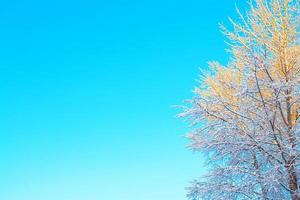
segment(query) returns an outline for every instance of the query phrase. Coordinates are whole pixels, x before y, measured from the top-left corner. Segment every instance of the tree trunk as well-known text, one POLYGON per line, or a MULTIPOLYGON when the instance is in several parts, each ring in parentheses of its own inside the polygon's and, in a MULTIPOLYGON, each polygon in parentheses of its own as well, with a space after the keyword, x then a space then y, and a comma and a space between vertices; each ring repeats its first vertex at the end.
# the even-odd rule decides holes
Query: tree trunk
MULTIPOLYGON (((300 200, 300 197, 298 193, 299 186, 298 183, 298 179, 295 167, 296 158, 293 152, 292 153, 287 162, 286 168, 288 173, 288 177, 289 187, 292 199, 293 200, 300 200)), ((291 103, 290 91, 287 91, 286 94, 287 94, 286 103, 287 114, 288 128, 288 140, 291 146, 291 147, 292 152, 295 147, 295 138, 292 132, 291 132, 293 124, 292 119, 292 112, 291 103)))
POLYGON ((288 171, 289 187, 292 199, 293 200, 300 200, 300 197, 298 193, 298 178, 296 173, 295 166, 294 156, 293 156, 287 161, 292 163, 288 163, 288 171))

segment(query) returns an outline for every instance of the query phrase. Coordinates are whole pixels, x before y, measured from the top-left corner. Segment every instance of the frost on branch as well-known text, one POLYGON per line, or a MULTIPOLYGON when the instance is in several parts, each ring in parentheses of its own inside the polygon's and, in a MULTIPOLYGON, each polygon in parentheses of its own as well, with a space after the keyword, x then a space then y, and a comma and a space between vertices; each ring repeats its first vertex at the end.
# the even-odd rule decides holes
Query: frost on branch
POLYGON ((222 26, 223 33, 228 37, 232 60, 227 66, 222 66, 216 62, 210 63, 211 73, 206 75, 201 82, 200 86, 195 90, 195 97, 189 101, 189 105, 180 116, 189 120, 195 129, 188 136, 191 142, 190 149, 207 154, 209 174, 193 182, 189 188, 188 198, 192 200, 201 199, 255 199, 280 200, 285 199, 300 200, 299 178, 300 132, 299 116, 300 96, 300 48, 299 44, 300 16, 299 2, 295 0, 255 0, 247 14, 243 15, 238 11, 240 18, 239 23, 232 21, 233 31, 229 31, 222 26))

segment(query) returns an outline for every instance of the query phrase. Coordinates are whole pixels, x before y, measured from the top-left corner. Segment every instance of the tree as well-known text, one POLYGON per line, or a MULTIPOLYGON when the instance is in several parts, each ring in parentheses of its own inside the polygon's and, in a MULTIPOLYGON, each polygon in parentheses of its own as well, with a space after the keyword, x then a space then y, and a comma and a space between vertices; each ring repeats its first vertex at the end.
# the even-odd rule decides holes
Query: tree
POLYGON ((189 101, 189 106, 185 107, 183 113, 179 115, 190 121, 194 128, 188 136, 191 142, 189 147, 195 151, 200 151, 207 156, 209 172, 206 176, 194 181, 189 188, 188 198, 193 199, 263 199, 267 200, 284 199, 300 200, 300 190, 299 186, 300 172, 300 127, 298 111, 300 107, 300 11, 298 0, 256 0, 250 3, 250 10, 244 15, 238 12, 240 18, 238 23, 230 19, 234 30, 230 31, 221 27, 229 42, 231 61, 227 66, 223 66, 216 62, 210 63, 210 72, 203 75, 200 86, 195 90, 195 97, 189 101))

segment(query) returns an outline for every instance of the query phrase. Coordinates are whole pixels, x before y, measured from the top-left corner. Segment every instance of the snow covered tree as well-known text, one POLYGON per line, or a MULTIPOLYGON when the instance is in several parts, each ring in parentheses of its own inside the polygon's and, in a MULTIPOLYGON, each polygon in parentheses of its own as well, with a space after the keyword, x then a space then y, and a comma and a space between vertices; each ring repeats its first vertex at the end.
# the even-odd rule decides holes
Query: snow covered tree
POLYGON ((233 27, 232 32, 222 27, 224 34, 228 37, 231 59, 227 66, 223 66, 216 62, 210 63, 210 72, 203 75, 200 86, 195 90, 195 96, 179 116, 188 119, 194 127, 192 132, 187 135, 190 140, 190 148, 195 151, 199 151, 207 156, 209 174, 193 182, 189 189, 188 198, 193 199, 216 199, 220 200, 239 199, 251 199, 280 200, 285 199, 300 200, 300 124, 299 120, 300 96, 300 6, 298 0, 255 0, 250 3, 250 10, 244 15, 238 11, 240 18, 237 22, 231 20, 233 27))

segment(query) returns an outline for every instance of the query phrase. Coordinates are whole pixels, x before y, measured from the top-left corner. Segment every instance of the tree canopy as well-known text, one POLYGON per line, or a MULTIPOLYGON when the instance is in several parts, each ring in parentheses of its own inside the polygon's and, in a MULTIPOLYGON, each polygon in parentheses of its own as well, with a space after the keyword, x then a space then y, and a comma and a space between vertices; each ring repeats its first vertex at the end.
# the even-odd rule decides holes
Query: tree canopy
POLYGON ((223 33, 227 36, 231 58, 228 65, 223 66, 217 62, 210 62, 210 73, 203 74, 200 86, 196 88, 194 97, 180 116, 189 120, 194 127, 192 132, 188 136, 191 142, 189 147, 193 150, 202 152, 207 156, 209 172, 206 176, 194 181, 190 187, 188 197, 192 199, 268 199, 285 199, 300 200, 299 177, 300 158, 300 125, 299 121, 300 89, 300 7, 298 0, 256 0, 249 3, 251 9, 243 15, 238 9, 239 20, 235 21, 231 20, 232 30, 221 27, 223 33))

